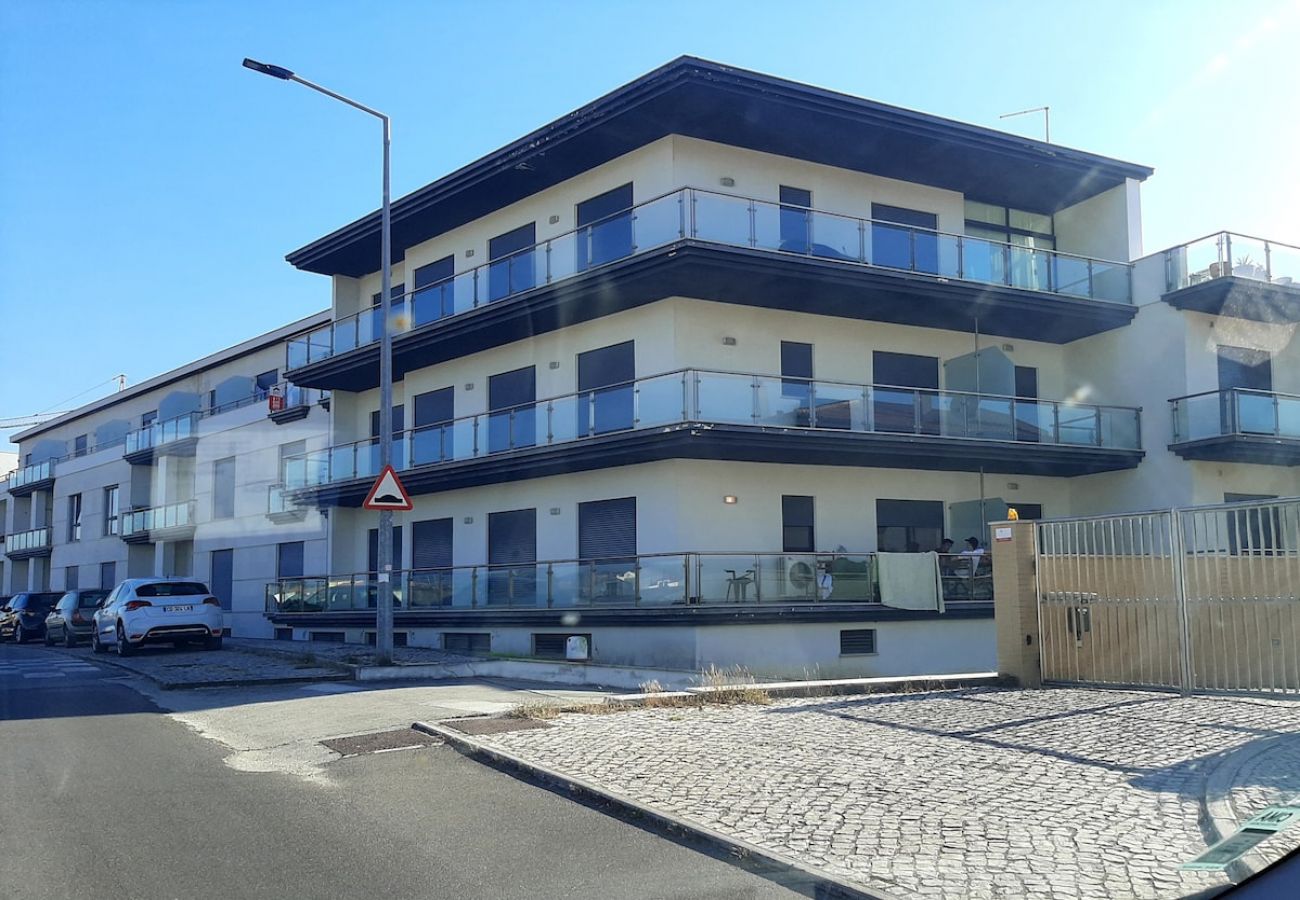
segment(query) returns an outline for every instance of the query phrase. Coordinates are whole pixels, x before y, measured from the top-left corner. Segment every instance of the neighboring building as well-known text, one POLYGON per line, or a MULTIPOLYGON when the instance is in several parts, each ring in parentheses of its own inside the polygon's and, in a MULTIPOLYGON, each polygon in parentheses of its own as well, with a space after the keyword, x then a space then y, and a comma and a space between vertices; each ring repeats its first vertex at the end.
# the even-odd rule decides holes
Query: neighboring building
POLYGON ((21 451, 20 467, 10 475, 0 499, 5 558, 0 564, 0 593, 110 586, 127 577, 174 575, 203 579, 228 609, 227 624, 235 634, 270 636, 264 613, 265 583, 278 577, 319 570, 326 562, 324 522, 317 512, 283 502, 278 483, 282 457, 320 447, 328 437, 327 395, 286 384, 280 373, 285 340, 329 320, 323 312, 104 398, 13 436, 21 451), (283 409, 271 411, 271 396, 283 397, 283 409))
MULTIPOLYGON (((596 661, 680 668, 740 664, 765 673, 884 674, 989 669, 994 658, 988 568, 969 559, 944 563, 945 610, 880 604, 907 573, 881 578, 874 552, 931 550, 947 535, 960 542, 1015 506, 1023 519, 1296 492, 1300 425, 1282 392, 1298 391, 1293 326, 1300 317, 1300 250, 1260 243, 1258 265, 1212 240, 1142 258, 1139 187, 1151 169, 690 58, 679 59, 394 204, 395 458, 416 509, 396 517, 400 638, 412 643, 514 654, 563 656, 569 635, 584 636, 596 661), (1212 399, 1169 400, 1226 387, 1212 399)), ((332 397, 303 454, 287 454, 279 477, 324 535, 304 574, 266 587, 277 637, 373 640, 377 517, 358 508, 377 471, 379 216, 373 213, 289 255, 291 264, 333 279, 329 319, 287 338, 284 377, 332 397)))

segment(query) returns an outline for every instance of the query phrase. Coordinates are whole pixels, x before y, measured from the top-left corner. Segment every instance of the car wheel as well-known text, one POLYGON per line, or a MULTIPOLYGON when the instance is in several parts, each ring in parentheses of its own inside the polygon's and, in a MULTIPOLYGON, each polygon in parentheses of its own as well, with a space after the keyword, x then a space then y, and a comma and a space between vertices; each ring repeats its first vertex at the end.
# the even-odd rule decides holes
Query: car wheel
POLYGON ((16 644, 24 643, 25 639, 21 625, 16 625, 13 634, 13 639, 16 644))
POLYGON ((123 657, 127 657, 133 655, 134 649, 128 641, 124 629, 119 622, 116 631, 116 651, 118 656, 123 657))
POLYGON ((52 647, 55 645, 55 641, 53 637, 47 628, 46 634, 44 636, 44 645, 47 647, 52 647))
POLYGON ((204 643, 205 650, 220 650, 223 644, 223 640, 222 636, 208 637, 204 643))
POLYGON ((77 646, 76 634, 71 629, 65 628, 63 639, 63 643, 65 647, 71 649, 77 646))
POLYGON ((107 648, 101 643, 99 636, 99 629, 97 623, 92 631, 91 642, 92 653, 101 654, 105 653, 107 648))

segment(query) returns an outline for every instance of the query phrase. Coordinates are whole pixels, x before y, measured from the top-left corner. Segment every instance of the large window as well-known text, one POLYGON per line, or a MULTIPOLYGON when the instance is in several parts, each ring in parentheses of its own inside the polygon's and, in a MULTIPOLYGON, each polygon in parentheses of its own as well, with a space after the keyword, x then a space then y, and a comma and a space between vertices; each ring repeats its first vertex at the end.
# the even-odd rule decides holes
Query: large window
MULTIPOLYGON (((391 430, 393 438, 392 451, 392 464, 397 469, 404 469, 406 444, 399 438, 405 427, 404 404, 397 404, 391 408, 391 430)), ((369 463, 369 473, 379 473, 379 458, 380 414, 379 410, 372 410, 370 414, 370 434, 372 439, 368 449, 371 457, 369 463)))
POLYGON ((68 496, 68 524, 67 541, 74 542, 81 540, 82 526, 82 494, 78 493, 68 496))
POLYGON ((442 389, 414 395, 414 416, 412 438, 412 464, 416 465, 454 458, 455 452, 453 440, 454 430, 450 425, 454 418, 454 391, 451 386, 442 389))
POLYGON ((576 237, 576 268, 580 271, 590 266, 599 265, 631 254, 633 240, 631 207, 633 203, 633 185, 629 183, 577 204, 576 209, 576 223, 578 230, 576 237))
POLYGON ((876 503, 877 537, 877 549, 883 552, 924 552, 937 549, 944 536, 944 505, 942 501, 926 501, 879 499, 876 503))
POLYGON ((814 515, 814 498, 810 496, 782 495, 782 540, 784 552, 813 552, 815 548, 814 515))
POLYGON ((65 590, 70 591, 79 589, 79 566, 69 566, 65 568, 65 590))
MULTIPOLYGON (((390 321, 395 320, 405 312, 405 283, 390 285, 390 321)), ((380 304, 381 298, 381 292, 375 292, 371 298, 372 302, 370 327, 372 334, 377 340, 381 332, 380 328, 382 312, 380 304)))
MULTIPOLYGON (((966 276, 974 279, 1035 289, 1052 288, 1050 251, 1055 249, 1054 223, 1051 215, 967 200, 965 204, 965 234, 983 241, 964 241, 963 262, 966 276)), ((1069 269, 1057 274, 1072 277, 1069 269)), ((1059 285, 1055 288, 1072 288, 1070 284, 1059 285)))
POLYGON ((531 405, 535 402, 535 370, 532 366, 490 376, 488 387, 488 449, 490 453, 521 447, 532 447, 535 443, 535 407, 531 405))
POLYGON ((536 283, 534 264, 535 251, 531 249, 536 242, 534 222, 493 238, 489 242, 489 300, 496 300, 533 287, 536 283))
POLYGON ((936 274, 938 269, 937 214, 874 203, 871 208, 872 226, 872 246, 871 261, 876 265, 936 274))
POLYGON ((578 389, 581 394, 578 412, 578 434, 596 434, 632 428, 634 415, 634 398, 632 381, 635 377, 634 341, 626 342, 578 354, 577 361, 578 389))
POLYGON ((810 381, 813 377, 813 344, 807 343, 780 341, 780 361, 782 381, 782 396, 800 399, 807 401, 810 396, 810 381))
POLYGON ((212 519, 219 519, 232 518, 235 514, 235 470, 236 460, 234 456, 214 461, 212 519))
POLYGON ((277 578, 296 578, 304 576, 304 541, 293 541, 278 543, 277 548, 277 578))
POLYGON ((453 525, 451 517, 413 522, 412 527, 412 570, 409 581, 411 607, 439 607, 450 604, 453 594, 453 578, 449 568, 453 565, 453 525))
POLYGON ((84 434, 74 437, 74 447, 73 456, 78 457, 85 456, 88 451, 88 435, 84 434))
POLYGON ((454 285, 451 280, 454 273, 454 256, 447 256, 442 259, 415 269, 411 311, 413 326, 419 326, 452 315, 454 311, 454 285))
POLYGON ((578 503, 578 557, 584 560, 633 559, 637 553, 636 497, 578 503))
POLYGON ((116 585, 116 562, 105 562, 100 564, 100 588, 104 590, 112 590, 116 585))
POLYGON ((779 214, 780 250, 807 254, 811 247, 811 219, 812 194, 809 190, 788 186, 782 184, 779 188, 780 209, 779 214))
POLYGON ((940 429, 939 401, 936 392, 939 385, 939 361, 937 357, 881 351, 874 351, 873 356, 873 404, 876 430, 884 432, 938 434, 940 429))
POLYGON ((233 549, 221 549, 210 552, 210 571, 209 586, 212 594, 218 598, 223 609, 228 610, 232 608, 233 581, 233 549))
POLYGON ((266 399, 272 389, 278 382, 279 375, 278 370, 271 370, 258 374, 255 379, 255 396, 259 399, 266 399))
POLYGON ((487 599, 489 605, 532 605, 536 603, 536 508, 489 513, 488 521, 488 558, 489 568, 487 599))
MULTIPOLYGON (((373 580, 379 573, 378 559, 378 537, 379 533, 377 528, 368 529, 368 572, 373 580)), ((403 556, 403 545, 402 526, 395 524, 392 528, 392 557, 394 569, 400 569, 403 556)))

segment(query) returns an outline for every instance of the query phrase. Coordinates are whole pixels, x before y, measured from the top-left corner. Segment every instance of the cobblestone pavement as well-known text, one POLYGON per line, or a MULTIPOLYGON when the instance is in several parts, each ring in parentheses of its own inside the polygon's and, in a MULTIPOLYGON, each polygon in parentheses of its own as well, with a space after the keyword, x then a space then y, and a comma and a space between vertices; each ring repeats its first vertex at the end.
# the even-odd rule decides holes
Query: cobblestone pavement
MULTIPOLYGON (((1201 825, 1206 778, 1244 745, 1300 731, 1300 703, 1232 698, 1181 698, 1170 694, 1066 689, 1031 691, 968 689, 946 692, 797 699, 761 706, 637 710, 609 715, 564 714, 551 729, 508 733, 482 738, 487 743, 540 763, 879 890, 908 896, 1073 898, 1174 897, 1227 881, 1221 874, 1180 872, 1178 866, 1207 848, 1201 825)), ((1243 809, 1270 802, 1281 788, 1279 769, 1260 755, 1257 767, 1240 766, 1241 784, 1243 809)))
POLYGON ((124 669, 146 677, 167 688, 178 688, 224 684, 272 683, 289 680, 335 680, 352 677, 337 667, 320 665, 303 657, 269 656, 228 648, 214 651, 200 650, 177 650, 169 646, 141 648, 135 655, 124 658, 112 654, 96 655, 83 646, 71 651, 61 647, 47 648, 47 652, 75 657, 124 669))

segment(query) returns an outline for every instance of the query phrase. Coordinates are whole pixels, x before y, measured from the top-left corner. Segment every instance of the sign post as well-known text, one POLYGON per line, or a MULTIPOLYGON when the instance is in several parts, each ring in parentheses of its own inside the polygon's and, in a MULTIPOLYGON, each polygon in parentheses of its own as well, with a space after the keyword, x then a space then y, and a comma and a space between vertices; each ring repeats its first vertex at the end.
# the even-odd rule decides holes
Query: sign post
POLYGON ((394 586, 392 582, 391 543, 392 515, 393 511, 409 511, 414 508, 409 495, 393 467, 386 464, 372 486, 363 504, 363 508, 381 513, 378 540, 381 551, 387 540, 390 553, 380 552, 378 562, 380 570, 377 574, 376 644, 380 652, 380 663, 391 662, 391 636, 393 632, 393 610, 394 586), (385 653, 385 646, 390 649, 385 653))

